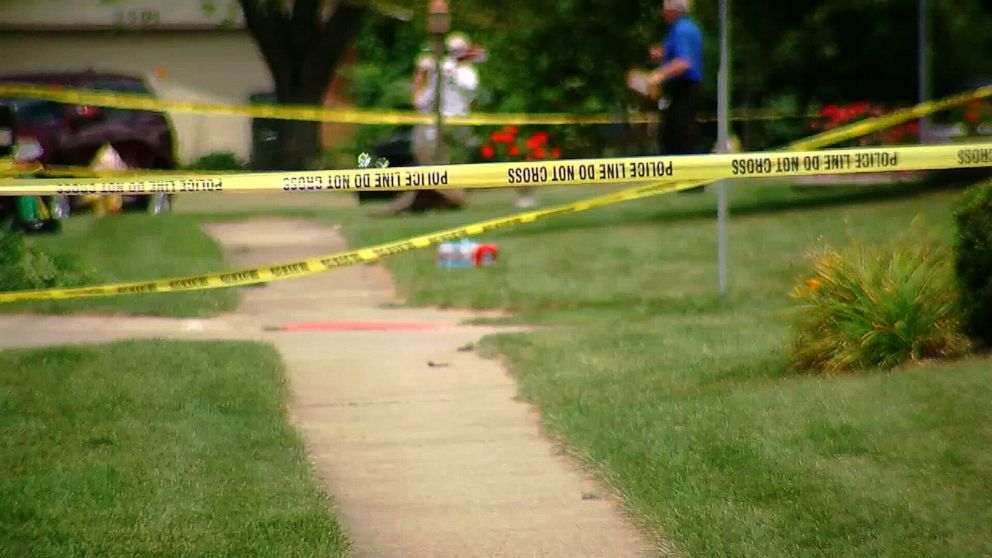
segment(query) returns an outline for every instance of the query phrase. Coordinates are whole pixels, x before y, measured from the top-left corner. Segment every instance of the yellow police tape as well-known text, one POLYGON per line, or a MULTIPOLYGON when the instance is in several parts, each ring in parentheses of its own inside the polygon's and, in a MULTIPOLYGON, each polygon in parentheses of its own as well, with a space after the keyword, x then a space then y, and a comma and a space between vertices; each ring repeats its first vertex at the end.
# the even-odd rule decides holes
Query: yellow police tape
MULTIPOLYGON (((992 97, 992 86, 986 86, 975 90, 893 112, 884 116, 862 121, 819 134, 793 144, 794 150, 810 150, 862 136, 900 123, 972 101, 992 97)), ((3 159, 0 163, 0 176, 13 176, 27 174, 46 177, 98 177, 105 176, 118 177, 163 175, 166 171, 135 169, 117 171, 98 171, 81 167, 69 167, 41 166, 36 163, 19 164, 3 159)), ((127 108, 151 109, 160 106, 163 102, 144 96, 97 93, 35 87, 8 86, 0 85, 0 94, 11 93, 35 94, 65 101, 88 101, 93 102, 105 100, 109 103, 116 99, 122 106, 133 100, 135 104, 127 108)), ((206 111, 213 107, 219 110, 240 110, 260 107, 227 107, 219 105, 202 105, 206 111)), ((168 171, 168 175, 192 177, 204 174, 194 171, 168 171)), ((296 109, 271 105, 261 109, 276 111, 296 109)), ((333 109, 312 108, 306 110, 335 112, 333 109)), ((192 109, 201 105, 193 103, 185 103, 192 109)), ((227 175, 234 173, 213 173, 212 176, 227 175)), ((583 115, 574 118, 588 118, 583 115)), ((308 173, 299 173, 304 176, 308 173)))
MULTIPOLYGON (((257 118, 373 125, 405 125, 434 124, 434 115, 409 111, 387 110, 361 110, 321 107, 265 104, 235 105, 160 100, 146 95, 25 85, 0 85, 0 97, 41 99, 72 104, 87 105, 121 109, 238 116, 257 118)), ((630 123, 645 123, 658 120, 656 115, 637 114, 625 115, 579 115, 564 113, 529 114, 489 113, 464 116, 448 116, 444 119, 447 124, 461 126, 597 124, 630 123)))
POLYGON ((527 212, 507 217, 494 219, 401 240, 335 254, 262 267, 248 268, 220 273, 201 274, 149 281, 129 282, 88 287, 0 293, 0 303, 24 301, 108 296, 145 293, 177 292, 252 285, 306 276, 361 263, 373 262, 383 257, 426 247, 445 241, 483 234, 555 216, 578 212, 664 193, 674 192, 698 186, 699 182, 686 184, 654 184, 626 190, 552 208, 527 212))
MULTIPOLYGON (((0 293, 0 303, 36 300, 110 296, 126 294, 160 292, 177 292, 252 285, 305 276, 360 263, 372 262, 386 256, 423 248, 448 240, 478 235, 551 217, 573 213, 633 200, 690 189, 707 184, 707 181, 669 184, 654 183, 542 210, 531 211, 507 217, 494 219, 396 241, 330 255, 276 265, 248 268, 234 271, 177 277, 149 281, 121 283, 68 289, 54 289, 0 293)), ((892 114, 882 119, 875 119, 823 133, 789 145, 783 149, 789 151, 815 149, 851 139, 971 100, 977 94, 992 95, 992 87, 983 92, 978 91, 924 104, 892 114)))
POLYGON ((822 151, 803 151, 786 154, 779 152, 759 152, 735 154, 594 159, 415 167, 217 175, 110 177, 64 179, 0 179, 0 195, 52 195, 129 194, 270 191, 311 193, 322 192, 420 190, 625 184, 714 180, 733 178, 763 178, 968 168, 992 166, 992 142, 952 145, 845 149, 822 151))
MULTIPOLYGON (((198 176, 203 175, 205 171, 197 170, 126 168, 127 169, 96 169, 91 167, 67 165, 46 165, 36 162, 6 162, 0 161, 0 180, 4 177, 69 178, 122 177, 153 176, 198 176)), ((208 171, 212 174, 221 175, 233 174, 238 171, 208 171)))
MULTIPOLYGON (((95 169, 90 167, 61 165, 33 165, 28 164, 21 167, 25 171, 17 174, 32 174, 38 178, 85 178, 108 177, 171 176, 203 176, 206 171, 196 170, 152 169, 129 168, 125 169, 95 169)), ((224 176, 237 173, 239 171, 209 171, 210 175, 224 176)), ((0 166, 0 177, 13 175, 6 173, 0 166)))
POLYGON ((833 145, 895 126, 902 123, 974 101, 992 97, 992 84, 974 90, 951 96, 938 100, 921 103, 913 107, 894 111, 886 115, 861 121, 818 134, 791 144, 790 150, 804 150, 817 149, 829 145, 833 145))
MULTIPOLYGON (((434 116, 410 111, 341 109, 315 106, 302 106, 266 104, 236 105, 161 100, 145 95, 30 85, 7 84, 0 86, 0 97, 29 98, 84 105, 123 109, 237 116, 259 118, 373 125, 401 125, 434 124, 434 116)), ((566 113, 525 114, 503 113, 477 113, 471 115, 445 117, 444 122, 454 126, 553 125, 584 125, 625 123, 638 124, 658 122, 658 113, 631 113, 623 115, 578 115, 566 113)), ((782 114, 771 111, 733 111, 729 118, 734 121, 763 121, 787 119, 818 118, 817 114, 782 114)), ((699 118, 703 123, 717 120, 713 114, 699 118)))

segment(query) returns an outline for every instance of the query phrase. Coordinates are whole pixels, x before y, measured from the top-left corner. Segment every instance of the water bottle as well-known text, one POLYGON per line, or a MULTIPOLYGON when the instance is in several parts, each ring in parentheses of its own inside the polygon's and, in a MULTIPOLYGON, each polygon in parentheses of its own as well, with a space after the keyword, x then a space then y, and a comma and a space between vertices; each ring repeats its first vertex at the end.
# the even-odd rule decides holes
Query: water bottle
POLYGON ((475 252, 477 245, 477 243, 471 241, 464 237, 456 246, 456 255, 454 259, 454 267, 461 267, 463 268, 475 266, 475 252))
POLYGON ((498 251, 494 245, 488 244, 480 244, 464 238, 457 242, 444 242, 439 245, 437 253, 437 265, 441 268, 469 268, 485 266, 493 264, 498 256, 498 251))
POLYGON ((449 268, 453 267, 454 260, 456 256, 456 245, 450 242, 444 242, 439 245, 437 253, 437 265, 441 268, 449 268))

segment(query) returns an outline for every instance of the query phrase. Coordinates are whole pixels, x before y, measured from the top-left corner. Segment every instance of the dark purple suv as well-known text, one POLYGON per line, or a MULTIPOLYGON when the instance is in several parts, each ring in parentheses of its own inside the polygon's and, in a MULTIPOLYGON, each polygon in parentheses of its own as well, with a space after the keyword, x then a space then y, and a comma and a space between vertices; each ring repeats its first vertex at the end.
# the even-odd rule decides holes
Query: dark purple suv
MULTIPOLYGON (((174 134, 169 120, 163 113, 65 104, 53 101, 34 99, 0 99, 0 102, 12 104, 16 114, 18 142, 21 152, 31 152, 35 160, 47 165, 90 166, 99 148, 106 144, 111 145, 130 168, 151 169, 175 169, 176 165, 174 134)), ((0 76, 0 83, 30 84, 147 95, 152 94, 142 79, 123 75, 80 72, 74 73, 31 74, 0 76)), ((126 203, 157 213, 169 209, 169 199, 164 196, 136 196, 124 199, 126 203)))

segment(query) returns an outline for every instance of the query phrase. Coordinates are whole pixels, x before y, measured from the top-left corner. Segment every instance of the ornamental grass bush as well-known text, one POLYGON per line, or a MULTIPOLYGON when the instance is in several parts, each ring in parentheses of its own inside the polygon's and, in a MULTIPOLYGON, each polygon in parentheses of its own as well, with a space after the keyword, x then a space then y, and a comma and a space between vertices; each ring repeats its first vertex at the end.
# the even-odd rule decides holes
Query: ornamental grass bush
POLYGON ((950 256, 930 243, 911 240, 907 237, 893 244, 876 247, 858 241, 841 251, 828 246, 811 255, 811 272, 800 280, 792 295, 801 305, 792 343, 791 370, 798 372, 837 372, 872 369, 890 369, 906 362, 957 357, 969 352, 971 345, 963 331, 950 256))
POLYGON ((80 268, 76 261, 70 257, 58 254, 50 254, 27 244, 20 233, 0 223, 0 292, 9 291, 81 286, 92 278, 80 268))

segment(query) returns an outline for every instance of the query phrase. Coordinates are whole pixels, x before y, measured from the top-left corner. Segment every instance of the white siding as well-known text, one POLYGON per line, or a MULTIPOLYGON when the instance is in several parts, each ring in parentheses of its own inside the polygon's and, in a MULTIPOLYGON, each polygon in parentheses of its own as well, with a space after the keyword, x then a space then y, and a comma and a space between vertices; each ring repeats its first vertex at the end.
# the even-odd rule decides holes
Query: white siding
POLYGON ((215 26, 224 23, 241 24, 241 12, 236 0, 1 0, 0 5, 0 28, 28 27, 79 29, 116 27, 139 28, 159 28, 201 26, 215 26))

